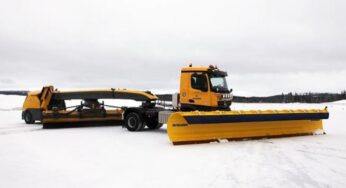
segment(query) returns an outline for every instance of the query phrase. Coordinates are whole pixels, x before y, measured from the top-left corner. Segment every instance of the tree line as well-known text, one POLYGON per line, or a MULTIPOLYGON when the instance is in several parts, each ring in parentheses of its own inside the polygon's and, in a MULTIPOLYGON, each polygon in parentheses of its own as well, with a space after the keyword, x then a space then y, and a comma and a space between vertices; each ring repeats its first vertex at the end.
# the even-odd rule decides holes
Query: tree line
MULTIPOLYGON (((303 103, 315 103, 332 102, 340 100, 346 99, 346 90, 343 91, 339 93, 314 93, 310 92, 304 93, 294 93, 294 94, 291 92, 286 94, 282 93, 281 95, 277 95, 265 97, 250 97, 238 96, 234 96, 233 100, 234 102, 247 103, 292 103, 296 102, 303 103)), ((0 94, 9 95, 19 95, 23 96, 27 95, 27 91, 0 91, 0 94)), ((158 96, 160 100, 169 101, 173 100, 172 99, 172 95, 170 94, 159 94, 161 95, 156 95, 158 96)))
POLYGON ((296 102, 303 103, 315 103, 332 102, 340 100, 346 99, 346 90, 343 91, 339 93, 314 93, 310 92, 304 93, 294 93, 294 94, 291 92, 286 94, 282 93, 281 95, 277 95, 265 97, 252 97, 234 96, 234 102, 253 103, 292 103, 296 102))
POLYGON ((29 91, 25 91, 23 90, 21 91, 0 91, 0 94, 5 95, 13 95, 26 96, 28 92, 29 91))

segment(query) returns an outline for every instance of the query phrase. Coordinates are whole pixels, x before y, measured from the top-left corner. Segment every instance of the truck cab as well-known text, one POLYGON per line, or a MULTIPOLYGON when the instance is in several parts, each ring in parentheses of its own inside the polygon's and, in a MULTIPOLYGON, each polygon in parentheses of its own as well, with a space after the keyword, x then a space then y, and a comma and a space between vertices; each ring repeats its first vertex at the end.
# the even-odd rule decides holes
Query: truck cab
POLYGON ((215 66, 210 65, 209 67, 194 67, 191 65, 188 67, 186 67, 181 70, 180 91, 180 107, 182 111, 191 111, 198 110, 202 111, 221 110, 230 110, 230 106, 232 102, 233 97, 232 90, 229 90, 226 79, 227 75, 227 72, 221 71, 215 66))

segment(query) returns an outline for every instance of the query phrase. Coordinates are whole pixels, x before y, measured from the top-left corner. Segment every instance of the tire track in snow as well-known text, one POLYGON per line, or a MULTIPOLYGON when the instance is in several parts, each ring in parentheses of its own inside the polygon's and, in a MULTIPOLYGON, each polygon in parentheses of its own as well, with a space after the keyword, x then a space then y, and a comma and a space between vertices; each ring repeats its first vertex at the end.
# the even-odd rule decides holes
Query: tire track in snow
POLYGON ((322 153, 309 151, 301 150, 297 150, 297 151, 310 154, 323 156, 328 157, 337 158, 342 159, 346 159, 346 157, 338 156, 330 154, 326 154, 322 153))
MULTIPOLYGON (((298 151, 295 147, 300 147, 298 142, 291 140, 292 141, 282 143, 282 147, 280 143, 277 143, 280 148, 278 151, 277 157, 281 160, 282 166, 277 168, 278 170, 282 172, 282 177, 285 177, 285 182, 289 182, 288 187, 294 186, 301 187, 315 187, 313 188, 322 187, 328 187, 328 185, 316 180, 311 174, 311 170, 309 166, 312 163, 306 163, 305 155, 300 155, 298 151)), ((310 162, 319 163, 314 158, 310 158, 310 162)))
POLYGON ((15 126, 17 127, 4 128, 0 128, 0 136, 5 135, 20 133, 30 132, 43 130, 42 127, 43 126, 35 127, 31 127, 15 126))

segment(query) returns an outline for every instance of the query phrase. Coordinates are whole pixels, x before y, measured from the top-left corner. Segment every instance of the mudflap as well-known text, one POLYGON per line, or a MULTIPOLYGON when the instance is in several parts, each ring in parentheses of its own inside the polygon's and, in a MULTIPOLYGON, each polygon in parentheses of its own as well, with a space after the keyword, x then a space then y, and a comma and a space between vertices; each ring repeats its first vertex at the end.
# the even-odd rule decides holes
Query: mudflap
POLYGON ((172 113, 168 120, 167 127, 167 131, 170 141, 175 145, 199 143, 205 143, 223 140, 234 140, 253 139, 279 137, 307 135, 325 134, 322 123, 322 119, 329 119, 329 112, 325 109, 321 110, 269 110, 261 111, 257 110, 243 111, 231 111, 195 112, 178 112, 172 113))

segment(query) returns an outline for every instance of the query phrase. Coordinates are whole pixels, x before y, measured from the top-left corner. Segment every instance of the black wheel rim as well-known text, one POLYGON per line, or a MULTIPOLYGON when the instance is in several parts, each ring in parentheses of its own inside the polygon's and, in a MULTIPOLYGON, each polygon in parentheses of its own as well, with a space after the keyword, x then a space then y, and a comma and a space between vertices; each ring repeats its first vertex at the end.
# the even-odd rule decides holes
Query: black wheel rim
POLYGON ((128 122, 127 123, 130 128, 135 128, 137 125, 137 119, 134 117, 129 117, 128 122))
POLYGON ((30 113, 26 113, 25 118, 26 122, 30 122, 31 120, 31 114, 30 113))

